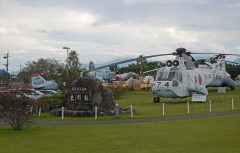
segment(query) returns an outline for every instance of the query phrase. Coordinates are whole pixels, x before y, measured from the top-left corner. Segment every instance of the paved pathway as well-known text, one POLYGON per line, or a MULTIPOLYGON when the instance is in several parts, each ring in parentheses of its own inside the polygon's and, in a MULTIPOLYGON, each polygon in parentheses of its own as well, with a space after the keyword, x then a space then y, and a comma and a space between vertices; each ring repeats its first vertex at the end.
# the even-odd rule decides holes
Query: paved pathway
MULTIPOLYGON (((236 115, 240 115, 240 111, 232 111, 228 112, 215 112, 203 114, 198 114, 181 116, 171 117, 165 117, 153 118, 137 119, 119 120, 103 120, 85 121, 55 121, 39 120, 35 121, 35 124, 40 126, 51 125, 82 125, 101 124, 122 124, 137 123, 156 122, 167 121, 186 120, 197 118, 205 118, 215 116, 225 116, 236 115)), ((0 125, 7 125, 4 121, 0 120, 0 125)))

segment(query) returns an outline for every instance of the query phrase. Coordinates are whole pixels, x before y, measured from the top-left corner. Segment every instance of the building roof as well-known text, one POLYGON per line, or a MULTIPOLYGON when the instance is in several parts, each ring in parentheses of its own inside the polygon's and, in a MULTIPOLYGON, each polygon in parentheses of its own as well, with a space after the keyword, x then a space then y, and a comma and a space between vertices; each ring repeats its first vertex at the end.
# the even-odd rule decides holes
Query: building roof
POLYGON ((0 76, 6 75, 7 73, 4 69, 0 69, 0 76))

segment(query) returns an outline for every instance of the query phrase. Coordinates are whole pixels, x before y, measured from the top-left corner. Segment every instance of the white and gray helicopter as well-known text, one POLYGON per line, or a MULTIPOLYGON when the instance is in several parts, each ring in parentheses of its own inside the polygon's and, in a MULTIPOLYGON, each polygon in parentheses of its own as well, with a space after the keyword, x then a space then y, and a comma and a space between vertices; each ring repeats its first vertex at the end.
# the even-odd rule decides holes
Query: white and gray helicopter
POLYGON ((101 81, 102 82, 110 82, 114 80, 116 80, 116 73, 111 71, 108 65, 106 66, 100 66, 102 67, 95 68, 95 65, 92 60, 91 62, 90 60, 89 65, 89 73, 88 73, 90 77, 94 77, 101 81))
MULTIPOLYGON (((229 77, 231 76, 227 72, 225 66, 226 61, 225 60, 225 56, 228 55, 240 56, 240 55, 236 54, 230 54, 208 53, 193 53, 187 52, 186 48, 177 48, 176 52, 165 54, 161 54, 146 56, 144 56, 145 59, 150 58, 162 56, 173 55, 177 56, 172 60, 168 60, 165 67, 159 68, 154 70, 157 70, 157 74, 155 77, 154 85, 152 87, 152 91, 157 95, 154 98, 154 102, 160 102, 160 97, 169 98, 180 98, 189 97, 196 93, 197 94, 208 95, 207 87, 212 87, 210 86, 219 87, 224 86, 229 87, 233 90, 236 86, 236 82, 229 77), (204 62, 200 63, 198 67, 195 66, 193 61, 196 60, 190 54, 214 54, 217 56, 214 58, 217 62, 213 64, 209 62, 204 62)), ((98 71, 111 66, 125 63, 135 61, 139 58, 130 59, 110 64, 96 68, 92 69, 94 73, 98 71)))
POLYGON ((187 52, 185 48, 179 48, 172 54, 177 56, 172 60, 168 60, 166 63, 166 67, 160 68, 158 69, 154 86, 153 85, 152 90, 156 95, 153 100, 156 103, 160 102, 160 97, 169 98, 180 98, 189 97, 195 94, 199 94, 207 96, 208 92, 207 87, 229 87, 234 90, 236 86, 236 82, 230 78, 230 74, 226 72, 225 63, 226 63, 225 59, 225 55, 234 55, 240 56, 240 55, 236 54, 219 54, 215 57, 216 63, 212 64, 209 62, 204 62, 199 64, 198 68, 196 68, 193 62, 194 58, 192 58, 191 54, 217 54, 215 53, 193 53, 187 52))

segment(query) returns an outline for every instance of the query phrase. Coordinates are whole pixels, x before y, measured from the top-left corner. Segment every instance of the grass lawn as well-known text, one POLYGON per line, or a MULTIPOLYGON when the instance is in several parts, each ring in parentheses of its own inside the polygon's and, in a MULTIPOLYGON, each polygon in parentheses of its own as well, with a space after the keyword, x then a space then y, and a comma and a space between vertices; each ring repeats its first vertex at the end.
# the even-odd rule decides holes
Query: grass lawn
POLYGON ((178 121, 170 121, 147 123, 119 124, 105 125, 90 125, 68 126, 53 126, 31 127, 27 127, 21 131, 13 131, 10 127, 4 126, 0 127, 0 153, 96 153, 94 152, 103 153, 181 153, 179 152, 188 153, 240 153, 240 115, 234 115, 236 116, 215 117, 178 121))
MULTIPOLYGON (((209 95, 206 103, 201 103, 191 102, 191 97, 186 98, 182 98, 172 99, 161 98, 161 102, 165 102, 165 116, 170 116, 187 115, 187 102, 190 101, 190 114, 197 114, 208 113, 210 105, 208 100, 212 100, 212 112, 216 112, 231 111, 232 104, 231 99, 234 98, 234 110, 240 110, 240 87, 233 91, 229 89, 226 92, 226 97, 222 94, 217 93, 217 88, 209 88, 209 95), (224 96, 226 100, 224 103, 224 96)), ((120 107, 128 107, 132 104, 136 111, 134 114, 134 118, 145 118, 158 117, 162 117, 163 111, 162 107, 162 103, 153 103, 153 99, 154 95, 151 91, 129 91, 121 94, 115 101, 119 103, 120 107)), ((43 113, 40 119, 47 120, 61 121, 61 118, 52 116, 48 113, 43 113)), ((85 120, 94 120, 94 117, 66 117, 65 119, 66 121, 85 120)), ((104 120, 115 119, 114 115, 109 117, 99 117, 98 120, 104 120)), ((122 115, 119 119, 130 119, 130 114, 122 115)))
POLYGON ((119 106, 127 107, 132 104, 136 110, 135 117, 139 118, 152 117, 158 117, 162 116, 162 103, 165 103, 165 115, 168 116, 187 115, 187 102, 190 102, 190 113, 193 114, 198 114, 205 113, 209 112, 209 108, 210 106, 209 102, 211 99, 212 111, 212 112, 216 112, 231 111, 232 103, 232 97, 234 100, 234 109, 236 110, 240 110, 240 87, 233 91, 231 90, 226 90, 226 95, 221 94, 217 93, 217 88, 209 88, 209 95, 207 98, 207 102, 201 103, 191 102, 191 97, 185 98, 181 98, 171 99, 161 98, 161 103, 159 104, 153 103, 152 100, 154 96, 155 95, 150 92, 144 91, 133 91, 127 92, 122 94, 119 99, 115 100, 121 105, 119 106), (224 100, 225 97, 225 102, 224 100))

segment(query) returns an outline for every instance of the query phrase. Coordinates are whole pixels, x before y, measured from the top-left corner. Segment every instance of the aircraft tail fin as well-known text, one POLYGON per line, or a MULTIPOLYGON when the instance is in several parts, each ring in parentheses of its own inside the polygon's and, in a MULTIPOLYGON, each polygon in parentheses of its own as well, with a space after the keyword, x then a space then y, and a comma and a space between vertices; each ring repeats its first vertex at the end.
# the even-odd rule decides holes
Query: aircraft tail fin
POLYGON ((35 88, 40 88, 44 87, 46 82, 47 82, 40 74, 36 73, 34 74, 32 74, 32 78, 31 79, 32 83, 32 87, 35 88))

